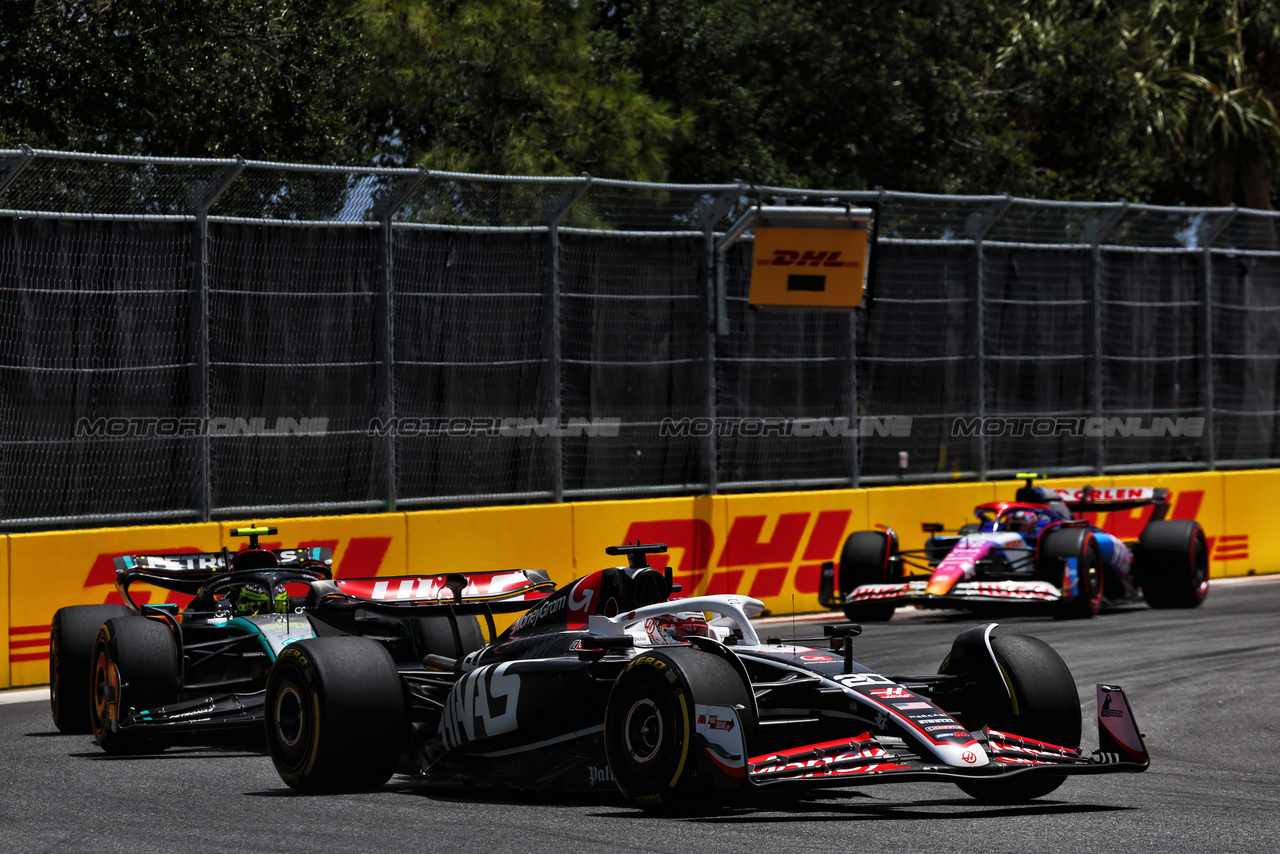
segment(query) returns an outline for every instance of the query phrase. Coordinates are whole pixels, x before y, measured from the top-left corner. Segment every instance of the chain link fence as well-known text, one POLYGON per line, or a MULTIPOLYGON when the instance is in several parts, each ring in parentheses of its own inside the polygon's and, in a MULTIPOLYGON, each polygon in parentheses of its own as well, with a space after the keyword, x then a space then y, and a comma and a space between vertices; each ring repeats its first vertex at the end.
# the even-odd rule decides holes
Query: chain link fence
POLYGON ((893 482, 993 478, 1031 469, 1062 475, 1280 465, 1280 254, 1274 214, 1246 211, 721 185, 663 185, 580 178, 527 178, 219 160, 122 157, 24 149, 0 152, 0 522, 7 531, 76 525, 745 491, 836 488, 893 482), (715 240, 751 205, 878 205, 874 282, 866 311, 852 313, 748 311, 749 239, 725 254, 724 293, 717 293, 715 240))

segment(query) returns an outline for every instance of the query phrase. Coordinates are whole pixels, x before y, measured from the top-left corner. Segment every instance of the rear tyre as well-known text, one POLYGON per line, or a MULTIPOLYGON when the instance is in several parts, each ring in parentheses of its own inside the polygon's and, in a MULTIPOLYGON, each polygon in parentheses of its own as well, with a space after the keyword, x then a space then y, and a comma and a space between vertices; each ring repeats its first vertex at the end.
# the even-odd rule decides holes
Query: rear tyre
POLYGON ((131 728, 122 730, 119 725, 131 710, 142 711, 171 703, 178 698, 181 668, 173 632, 165 622, 140 616, 125 616, 108 619, 98 631, 93 648, 92 701, 89 706, 91 727, 98 744, 107 752, 113 754, 137 754, 163 751, 167 745, 153 734, 131 728))
POLYGON ((420 658, 428 654, 433 654, 455 659, 460 659, 471 653, 484 647, 486 643, 479 619, 474 616, 457 616, 458 638, 454 637, 450 618, 446 616, 416 618, 416 623, 418 634, 418 652, 420 658))
POLYGON ((57 730, 67 734, 89 734, 92 730, 89 713, 92 693, 91 676, 93 661, 93 646, 99 628, 110 618, 129 616, 130 610, 122 605, 81 605, 61 608, 55 614, 51 624, 49 670, 51 713, 57 730))
MULTIPOLYGON (((718 769, 706 756, 695 734, 698 704, 735 708, 742 752, 752 743, 755 724, 753 699, 743 678, 729 662, 715 654, 691 649, 667 649, 634 658, 616 681, 607 702, 604 725, 604 750, 613 779, 629 802, 647 811, 670 814, 708 812, 720 806, 721 794, 741 783, 743 778, 718 769)), ((746 755, 736 757, 745 765, 746 755)))
POLYGON ((1099 612, 1103 596, 1103 572, 1101 559, 1092 535, 1087 528, 1052 530, 1046 534, 1036 557, 1036 573, 1040 579, 1065 588, 1065 560, 1076 560, 1076 591, 1073 597, 1060 602, 1054 616, 1060 619, 1090 619, 1099 612))
MULTIPOLYGON (((971 709, 964 710, 966 725, 974 729, 984 726, 1000 731, 1073 749, 1080 745, 1082 726, 1079 697, 1074 680, 1064 661, 1047 643, 1033 637, 1013 635, 991 638, 991 646, 1001 671, 1008 679, 1009 685, 987 686, 971 709)), ((984 803, 999 804, 1024 803, 1051 793, 1065 782, 1065 776, 1038 776, 1003 780, 974 780, 957 783, 961 790, 984 803)))
POLYGON ((409 742, 409 726, 402 683, 392 656, 381 644, 361 637, 326 637, 301 640, 285 648, 272 666, 265 692, 265 725, 267 745, 278 774, 291 788, 308 793, 367 791, 379 788, 390 778, 409 742))
MULTIPOLYGON (((896 552, 896 545, 887 533, 879 531, 861 531, 852 533, 846 540, 841 553, 839 565, 839 592, 842 599, 862 585, 886 583, 889 579, 889 560, 896 552)), ((843 605, 845 616, 852 622, 880 622, 892 619, 896 606, 891 603, 874 603, 861 602, 843 605)))
POLYGON ((1146 601, 1152 608, 1193 608, 1199 606, 1207 596, 1209 583, 1207 542, 1203 530, 1197 522, 1188 520, 1161 520, 1149 523, 1140 536, 1138 578, 1146 601))

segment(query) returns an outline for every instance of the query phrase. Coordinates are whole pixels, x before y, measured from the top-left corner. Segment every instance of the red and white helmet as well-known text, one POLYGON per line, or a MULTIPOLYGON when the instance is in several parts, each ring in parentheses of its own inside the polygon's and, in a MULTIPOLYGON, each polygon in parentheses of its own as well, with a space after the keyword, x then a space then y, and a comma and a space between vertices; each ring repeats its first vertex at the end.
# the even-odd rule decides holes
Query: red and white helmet
POLYGON ((711 638, 712 633, 704 614, 699 611, 685 611, 651 617, 645 620, 645 630, 651 643, 657 644, 678 643, 685 642, 685 638, 694 635, 711 638))

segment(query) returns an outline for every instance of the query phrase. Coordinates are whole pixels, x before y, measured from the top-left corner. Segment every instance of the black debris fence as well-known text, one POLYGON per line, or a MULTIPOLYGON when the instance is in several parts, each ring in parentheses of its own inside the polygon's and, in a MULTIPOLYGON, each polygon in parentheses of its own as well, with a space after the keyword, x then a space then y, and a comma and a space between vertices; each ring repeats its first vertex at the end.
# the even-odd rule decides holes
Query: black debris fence
POLYGON ((534 178, 226 160, 125 157, 23 149, 0 152, 0 525, 8 530, 98 524, 795 489, 1006 477, 1023 470, 1080 474, 1260 467, 1280 465, 1280 251, 1275 214, 1251 211, 763 187, 647 184, 580 177, 534 178), (859 314, 749 311, 750 236, 717 260, 716 239, 757 204, 879 208, 871 300, 859 314))

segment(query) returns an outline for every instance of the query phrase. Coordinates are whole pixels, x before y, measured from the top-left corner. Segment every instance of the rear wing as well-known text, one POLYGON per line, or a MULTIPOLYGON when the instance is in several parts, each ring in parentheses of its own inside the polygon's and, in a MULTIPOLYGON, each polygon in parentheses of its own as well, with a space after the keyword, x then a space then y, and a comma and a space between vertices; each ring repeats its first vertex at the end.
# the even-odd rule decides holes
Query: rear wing
POLYGON ((402 576, 341 579, 312 583, 312 593, 318 606, 341 610, 358 607, 401 616, 426 615, 448 612, 457 614, 512 613, 523 612, 555 592, 556 586, 544 570, 517 569, 444 574, 429 576, 402 576))
MULTIPOLYGON (((220 574, 227 573, 237 552, 225 551, 214 553, 193 553, 154 555, 129 555, 114 557, 114 565, 117 575, 117 583, 146 583, 174 591, 193 594, 220 574)), ((327 575, 332 562, 332 550, 325 547, 300 548, 267 550, 276 557, 278 569, 302 569, 321 570, 327 575)))
POLYGON ((1074 512, 1107 512, 1129 510, 1153 505, 1152 520, 1162 520, 1168 511, 1168 490, 1164 488, 1140 487, 1119 487, 1097 488, 1086 486, 1079 488, 1057 488, 1052 490, 1068 508, 1074 512))

